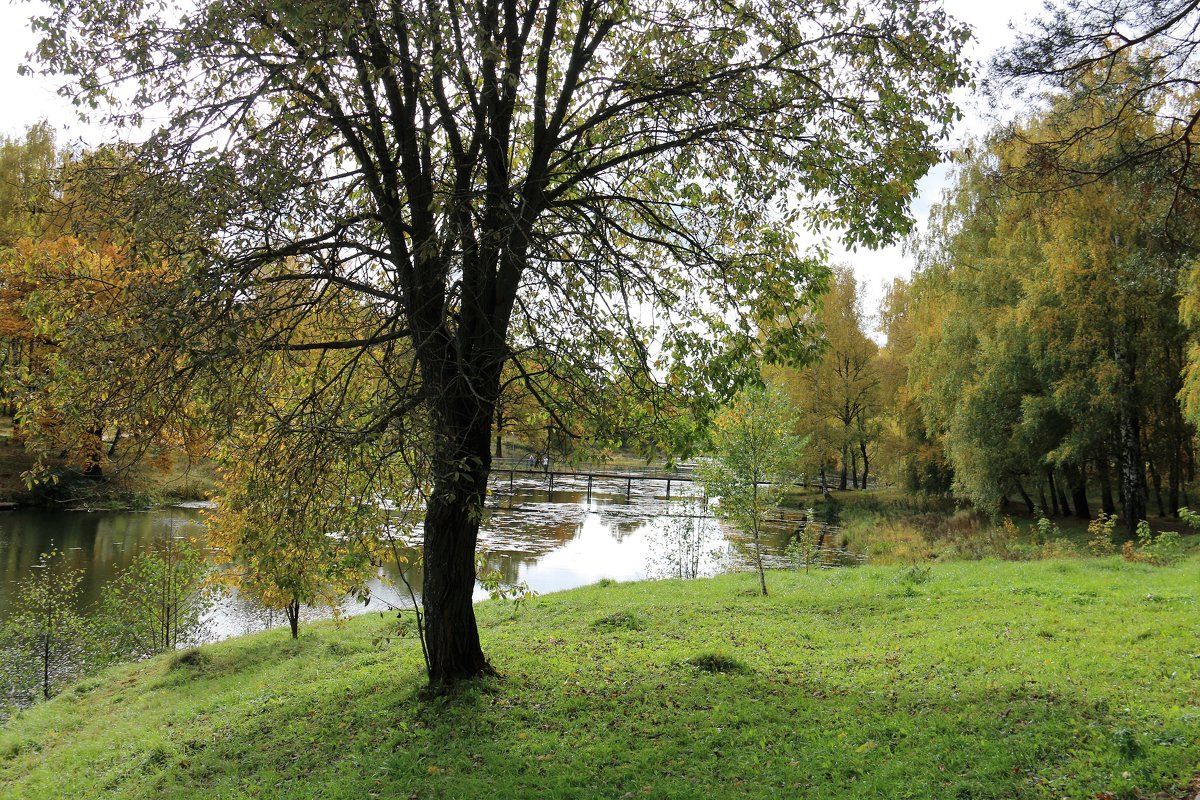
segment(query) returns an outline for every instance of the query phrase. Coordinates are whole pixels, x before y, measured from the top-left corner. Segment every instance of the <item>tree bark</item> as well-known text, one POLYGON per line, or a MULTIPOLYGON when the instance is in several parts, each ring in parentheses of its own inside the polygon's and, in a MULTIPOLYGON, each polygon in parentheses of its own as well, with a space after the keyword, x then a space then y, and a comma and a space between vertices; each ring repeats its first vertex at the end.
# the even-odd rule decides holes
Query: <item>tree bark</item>
POLYGON ((1169 467, 1168 510, 1171 515, 1177 517, 1180 506, 1180 497, 1182 477, 1182 446, 1177 438, 1172 447, 1172 454, 1169 467))
POLYGON ((1091 519, 1087 493, 1086 472, 1081 468, 1073 466, 1069 471, 1067 476, 1070 480, 1071 498, 1076 518, 1091 519))
POLYGON ((1033 515, 1036 511, 1035 504, 1024 488, 1019 479, 1014 481, 1017 489, 1022 498, 1027 508, 1028 514, 1033 515))
POLYGON ((285 612, 288 620, 291 636, 294 640, 298 638, 298 628, 300 609, 300 604, 298 600, 294 598, 286 607, 285 612))
MULTIPOLYGON (((491 464, 490 438, 494 398, 499 388, 499 370, 477 364, 467 370, 477 377, 473 382, 460 373, 451 375, 440 390, 427 382, 426 391, 436 396, 426 404, 434 410, 431 421, 435 436, 432 491, 427 504, 424 526, 423 593, 424 620, 431 684, 440 685, 494 673, 482 651, 472 600, 476 576, 475 553, 491 464)), ((457 371, 457 364, 446 369, 457 371)))
POLYGON ((1157 509, 1160 517, 1166 516, 1166 511, 1163 499, 1161 475, 1158 469, 1154 457, 1148 460, 1148 466, 1157 509))
POLYGON ((860 440, 860 450, 863 468, 862 470, 861 487, 864 491, 869 488, 868 482, 869 474, 869 458, 866 444, 864 440, 860 440))
POLYGON ((494 429, 495 442, 494 457, 498 459, 503 458, 503 434, 505 419, 502 405, 498 401, 495 416, 495 431, 494 429))
POLYGON ((1118 435, 1121 493, 1123 497, 1122 515, 1127 537, 1131 539, 1135 536, 1138 523, 1146 517, 1147 492, 1141 443, 1140 421, 1136 398, 1136 360, 1125 338, 1133 338, 1119 335, 1114 343, 1114 361, 1122 379, 1121 396, 1119 400, 1118 423, 1118 435))
POLYGON ((1058 494, 1059 504, 1061 511, 1061 516, 1068 517, 1071 513, 1066 491, 1066 480, 1062 479, 1055 482, 1055 486, 1058 494))
POLYGON ((843 491, 847 489, 848 483, 848 445, 843 444, 841 451, 841 459, 839 483, 838 489, 843 491))
MULTIPOLYGON (((1052 505, 1052 515, 1056 517, 1064 515, 1064 511, 1059 503, 1059 492, 1052 472, 1048 467, 1046 470, 1046 477, 1049 488, 1052 505)), ((1043 513, 1051 513, 1044 509, 1043 513)))
POLYGON ((1106 455, 1097 460, 1097 474, 1101 490, 1102 511, 1107 516, 1112 516, 1116 514, 1116 505, 1114 501, 1108 458, 1106 455))

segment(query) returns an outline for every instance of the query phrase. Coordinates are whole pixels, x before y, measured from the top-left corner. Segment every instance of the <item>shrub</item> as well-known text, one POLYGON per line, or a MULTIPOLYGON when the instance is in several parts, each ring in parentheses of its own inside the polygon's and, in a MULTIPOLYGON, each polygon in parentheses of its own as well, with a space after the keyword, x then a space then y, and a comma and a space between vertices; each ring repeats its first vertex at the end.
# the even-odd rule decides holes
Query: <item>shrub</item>
POLYGON ((0 709, 28 706, 39 697, 49 698, 64 686, 102 665, 103 659, 97 648, 98 639, 91 622, 79 612, 83 571, 67 564, 60 550, 53 549, 41 556, 28 577, 18 583, 10 616, 0 628, 0 709))
POLYGON ((1088 526, 1089 540, 1087 544, 1088 550, 1096 556, 1112 556, 1116 551, 1114 540, 1115 528, 1119 518, 1115 515, 1107 515, 1101 511, 1096 518, 1090 521, 1088 526))
POLYGON ((1130 541, 1125 542, 1122 548, 1122 556, 1127 561, 1148 563, 1160 566, 1175 564, 1183 555, 1182 539, 1177 532, 1165 531, 1155 535, 1147 521, 1141 520, 1137 527, 1137 543, 1130 541))
POLYGON ((106 587, 102 601, 103 621, 117 658, 138 658, 174 649, 182 645, 198 644, 204 637, 204 621, 216 601, 218 590, 207 582, 207 565, 198 543, 191 539, 172 536, 156 544, 136 558, 133 563, 106 587))
POLYGON ((1061 531, 1057 525, 1041 514, 1031 530, 1031 536, 1034 544, 1042 544, 1061 537, 1061 531))

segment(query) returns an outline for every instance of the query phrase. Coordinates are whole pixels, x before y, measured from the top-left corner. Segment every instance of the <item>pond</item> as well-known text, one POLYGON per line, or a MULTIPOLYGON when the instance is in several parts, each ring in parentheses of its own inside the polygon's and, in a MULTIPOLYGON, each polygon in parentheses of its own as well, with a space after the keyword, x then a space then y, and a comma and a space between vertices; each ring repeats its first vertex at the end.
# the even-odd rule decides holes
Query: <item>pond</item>
MULTIPOLYGON (((589 488, 587 478, 555 478, 552 492, 546 477, 500 474, 494 482, 479 540, 491 570, 499 572, 507 583, 525 582, 534 592, 545 593, 589 584, 605 578, 621 581, 657 577, 704 575, 745 564, 745 541, 706 514, 703 499, 689 494, 690 484, 674 481, 670 500, 663 481, 594 480, 589 488)), ((157 540, 170 536, 204 536, 204 510, 194 505, 163 508, 145 512, 94 512, 28 509, 0 512, 0 621, 8 615, 16 588, 48 549, 57 547, 71 565, 84 571, 81 606, 88 609, 100 596, 104 586, 132 562, 136 555, 157 540)), ((218 639, 284 623, 283 618, 235 595, 223 599, 207 624, 207 639, 218 639)), ((384 568, 373 585, 370 604, 348 602, 343 609, 350 614, 412 606, 394 566, 384 568)), ((763 544, 770 564, 782 563, 790 529, 779 525, 763 544)), ((306 609, 306 618, 328 616, 332 609, 306 609)), ((476 600, 486 598, 489 593, 477 585, 476 600)), ((413 587, 419 598, 419 574, 413 587)))

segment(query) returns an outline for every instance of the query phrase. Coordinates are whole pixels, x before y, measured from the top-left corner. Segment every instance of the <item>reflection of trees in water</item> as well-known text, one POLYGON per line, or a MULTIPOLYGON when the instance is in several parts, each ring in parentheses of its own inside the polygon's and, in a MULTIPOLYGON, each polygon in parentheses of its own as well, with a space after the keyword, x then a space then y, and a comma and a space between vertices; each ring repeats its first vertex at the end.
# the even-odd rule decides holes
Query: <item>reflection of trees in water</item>
POLYGON ((706 509, 696 499, 675 503, 670 509, 671 515, 663 518, 651 535, 647 569, 650 578, 671 578, 694 579, 718 569, 723 560, 724 540, 719 525, 705 514, 706 509))
POLYGON ((526 504, 509 511, 493 511, 489 522, 481 530, 481 547, 490 551, 520 553, 544 553, 557 548, 578 537, 588 511, 579 505, 537 504, 526 504))
MULTIPOLYGON (((485 554, 484 571, 494 571, 499 573, 505 583, 518 583, 523 567, 538 561, 542 554, 525 552, 517 550, 502 550, 488 549, 485 554)), ((408 607, 411 603, 401 577, 401 571, 394 560, 390 560, 381 567, 381 578, 387 585, 386 600, 387 604, 408 607)), ((422 576, 419 564, 419 552, 416 548, 402 547, 398 549, 401 555, 409 559, 409 567, 406 574, 409 584, 419 599, 423 586, 422 576)), ((384 602, 385 596, 379 594, 378 589, 386 588, 381 586, 375 591, 377 601, 384 602)))
POLYGON ((0 619, 5 618, 17 582, 26 576, 42 554, 55 546, 62 552, 64 566, 85 570, 78 601, 81 608, 90 607, 100 596, 103 587, 131 563, 139 552, 153 542, 170 535, 197 534, 202 532, 196 511, 179 509, 168 512, 135 513, 125 512, 68 512, 41 510, 20 510, 4 513, 0 518, 0 619))
POLYGON ((627 537, 639 531, 647 525, 647 520, 643 519, 627 519, 617 518, 607 520, 608 526, 613 539, 619 543, 623 542, 627 537))

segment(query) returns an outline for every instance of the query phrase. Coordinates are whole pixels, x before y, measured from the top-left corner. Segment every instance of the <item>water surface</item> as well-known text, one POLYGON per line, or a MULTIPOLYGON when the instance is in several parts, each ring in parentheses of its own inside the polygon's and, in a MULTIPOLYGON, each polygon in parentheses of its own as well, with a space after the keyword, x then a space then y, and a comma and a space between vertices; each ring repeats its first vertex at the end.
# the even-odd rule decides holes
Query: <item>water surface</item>
MULTIPOLYGON (((496 475, 480 537, 480 547, 487 552, 489 568, 500 572, 507 583, 525 582, 533 591, 544 593, 585 585, 607 578, 620 581, 714 572, 738 564, 740 539, 706 514, 702 498, 691 496, 691 484, 673 481, 670 501, 663 481, 594 480, 555 477, 552 492, 545 476, 510 476, 507 472, 496 475)), ((85 611, 97 601, 105 584, 114 579, 141 551, 167 536, 204 536, 203 510, 195 507, 169 507, 146 512, 95 512, 24 509, 0 513, 0 621, 9 614, 16 585, 34 569, 41 554, 53 547, 61 550, 69 564, 84 571, 80 604, 85 611)), ((281 616, 235 595, 223 599, 209 622, 208 638, 221 638, 284 623, 281 616)), ((412 606, 394 565, 385 567, 372 586, 371 603, 347 603, 343 609, 349 614, 412 606)), ((789 532, 781 527, 764 544, 770 562, 780 562, 789 532)), ((306 617, 329 615, 331 609, 308 609, 306 617)), ((419 575, 410 575, 414 590, 419 598, 419 575)), ((477 585, 476 599, 487 598, 487 592, 477 585)))

